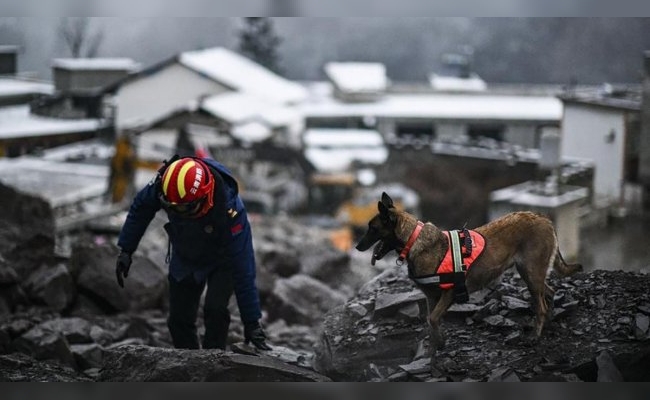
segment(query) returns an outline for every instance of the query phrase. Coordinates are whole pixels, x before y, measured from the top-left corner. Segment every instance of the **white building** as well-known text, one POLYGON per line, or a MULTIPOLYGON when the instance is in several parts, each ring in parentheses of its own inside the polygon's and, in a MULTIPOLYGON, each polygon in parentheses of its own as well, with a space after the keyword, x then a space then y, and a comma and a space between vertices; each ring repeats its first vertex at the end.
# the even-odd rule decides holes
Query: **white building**
POLYGON ((494 94, 490 92, 468 93, 441 93, 437 92, 407 93, 389 91, 375 101, 359 102, 347 102, 335 97, 332 84, 320 82, 309 85, 311 98, 298 107, 305 116, 307 128, 335 128, 374 129, 380 132, 389 144, 398 145, 402 142, 416 142, 426 145, 436 140, 452 141, 462 138, 472 138, 487 137, 528 148, 538 146, 542 126, 559 126, 562 115, 562 102, 553 95, 540 96, 534 95, 494 94))
POLYGON ((638 173, 640 122, 640 93, 626 92, 619 97, 611 93, 590 93, 563 97, 564 107, 561 129, 562 140, 561 145, 561 156, 590 160, 595 165, 593 192, 594 205, 601 207, 634 208, 640 205, 641 190, 638 184, 638 173))
POLYGON ((246 58, 225 48, 219 47, 182 53, 157 65, 147 68, 115 85, 114 105, 117 111, 116 126, 118 131, 146 126, 159 119, 202 98, 228 92, 240 92, 259 97, 267 101, 279 104, 292 104, 303 100, 307 93, 301 85, 287 80, 246 58))

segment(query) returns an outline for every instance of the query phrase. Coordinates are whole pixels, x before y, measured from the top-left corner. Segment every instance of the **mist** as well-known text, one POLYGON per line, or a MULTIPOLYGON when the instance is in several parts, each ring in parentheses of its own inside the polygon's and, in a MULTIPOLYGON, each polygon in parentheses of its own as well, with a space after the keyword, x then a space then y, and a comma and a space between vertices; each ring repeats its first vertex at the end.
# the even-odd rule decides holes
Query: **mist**
MULTIPOLYGON (((280 66, 286 77, 297 80, 323 79, 322 66, 329 61, 368 61, 385 63, 390 78, 394 81, 426 81, 427 75, 438 68, 442 52, 458 51, 461 46, 471 46, 474 50, 474 68, 487 82, 520 83, 563 83, 574 82, 590 84, 626 82, 640 82, 642 75, 642 53, 650 47, 650 18, 487 18, 447 17, 429 18, 403 17, 381 18, 354 17, 346 18, 299 18, 273 17, 276 33, 283 39, 279 48, 280 66)), ((90 17, 91 32, 102 32, 103 38, 96 56, 103 57, 128 57, 148 67, 184 51, 217 46, 237 49, 240 18, 229 17, 211 18, 181 17, 90 17)), ((2 17, 0 21, 0 44, 20 45, 19 68, 20 72, 31 72, 41 79, 49 79, 51 58, 71 56, 58 30, 61 23, 61 17, 2 17)))

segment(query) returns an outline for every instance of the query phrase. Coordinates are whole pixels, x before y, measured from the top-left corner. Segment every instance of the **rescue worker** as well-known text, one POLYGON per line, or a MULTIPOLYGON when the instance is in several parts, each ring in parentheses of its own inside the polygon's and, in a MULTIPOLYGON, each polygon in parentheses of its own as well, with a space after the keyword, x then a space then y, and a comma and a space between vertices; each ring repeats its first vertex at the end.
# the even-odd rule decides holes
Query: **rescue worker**
POLYGON ((234 290, 244 329, 245 341, 262 350, 271 350, 266 341, 266 335, 259 322, 261 315, 259 296, 255 283, 256 267, 253 249, 251 229, 244 206, 238 194, 238 186, 230 171, 217 161, 207 158, 190 157, 180 158, 176 156, 163 165, 154 179, 135 196, 119 236, 118 245, 121 250, 116 263, 116 273, 118 284, 123 288, 132 260, 132 256, 152 219, 161 208, 166 211, 169 221, 164 227, 169 237, 169 247, 166 261, 169 265, 169 307, 168 326, 175 348, 199 349, 196 322, 200 298, 207 283, 207 288, 203 310, 205 331, 202 347, 225 349, 230 321, 228 304, 234 290))

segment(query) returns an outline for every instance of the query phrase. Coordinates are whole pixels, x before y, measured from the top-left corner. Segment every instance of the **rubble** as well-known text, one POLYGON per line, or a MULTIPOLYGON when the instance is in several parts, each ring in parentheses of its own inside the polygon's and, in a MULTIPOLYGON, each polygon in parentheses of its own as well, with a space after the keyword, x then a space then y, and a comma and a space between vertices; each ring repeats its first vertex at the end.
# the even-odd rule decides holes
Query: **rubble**
MULTIPOLYGON (((114 264, 117 253, 115 230, 105 229, 101 233, 83 232, 73 238, 67 257, 54 253, 54 230, 46 206, 37 199, 4 188, 8 200, 25 202, 25 206, 6 205, 15 215, 4 213, 0 236, 0 379, 10 381, 234 380, 321 381, 481 381, 600 380, 649 381, 650 359, 650 276, 618 271, 593 271, 562 280, 552 275, 549 283, 555 290, 553 318, 538 344, 531 346, 526 339, 530 331, 529 296, 521 279, 511 271, 489 288, 471 294, 469 303, 452 305, 441 324, 447 346, 436 354, 437 370, 431 371, 425 298, 406 276, 406 270, 383 262, 371 267, 367 256, 355 251, 344 253, 332 247, 327 230, 287 216, 256 218, 253 228, 264 326, 274 350, 264 353, 243 344, 243 329, 234 300, 227 352, 174 350, 166 324, 167 280, 164 259, 168 244, 160 221, 156 218, 142 240, 124 290, 115 283, 114 264)), ((199 333, 203 333, 203 320, 198 318, 199 333)))
POLYGON ((403 268, 395 267, 384 272, 363 288, 348 304, 369 303, 378 319, 360 319, 346 305, 328 313, 314 363, 318 371, 337 380, 346 381, 378 380, 376 370, 383 371, 381 380, 418 381, 433 379, 460 381, 537 381, 552 380, 573 381, 617 380, 616 371, 620 371, 620 380, 650 380, 650 339, 648 335, 647 316, 638 310, 646 306, 649 298, 650 276, 622 271, 595 271, 561 279, 552 274, 548 282, 556 291, 553 318, 536 344, 526 339, 532 330, 532 313, 524 296, 526 286, 515 271, 507 272, 492 293, 470 303, 454 305, 443 319, 442 332, 446 339, 445 347, 434 355, 438 371, 426 371, 428 377, 420 376, 425 372, 412 366, 426 365, 430 360, 428 350, 428 331, 425 314, 413 320, 401 318, 401 308, 411 304, 418 293, 403 268), (611 357, 602 355, 605 350, 611 357))

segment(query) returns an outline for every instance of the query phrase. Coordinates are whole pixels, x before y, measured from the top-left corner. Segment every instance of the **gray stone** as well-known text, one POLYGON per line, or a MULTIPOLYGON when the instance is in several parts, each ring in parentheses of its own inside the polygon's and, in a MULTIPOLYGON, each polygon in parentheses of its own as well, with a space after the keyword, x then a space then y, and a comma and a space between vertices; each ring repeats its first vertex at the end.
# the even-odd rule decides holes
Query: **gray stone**
POLYGON ((331 379, 310 370, 287 364, 272 357, 244 355, 216 350, 186 350, 148 347, 149 346, 123 346, 117 349, 107 350, 104 356, 104 364, 98 380, 108 382, 227 382, 231 381, 242 382, 327 382, 331 379))
POLYGON ((94 342, 90 334, 92 325, 87 321, 77 317, 65 318, 54 319, 41 323, 38 327, 46 331, 58 332, 62 334, 70 344, 81 344, 94 342))
POLYGON ((519 376, 517 374, 514 370, 508 367, 502 367, 497 369, 492 373, 488 379, 488 382, 520 382, 519 376))
POLYGON ((71 304, 75 297, 76 293, 76 289, 73 280, 66 267, 62 263, 52 267, 48 266, 44 266, 29 276, 25 286, 29 297, 36 302, 47 305, 57 311, 63 311, 71 304))
POLYGON ((7 262, 2 258, 2 255, 0 255, 0 285, 11 285, 19 282, 19 277, 15 270, 9 266, 7 262))
POLYGON ((431 369, 430 362, 431 364, 431 358, 423 358, 414 361, 408 364, 399 365, 400 368, 406 372, 413 375, 423 373, 429 373, 431 369))
POLYGON ((482 307, 478 305, 472 303, 466 302, 468 303, 454 303, 449 307, 448 312, 452 313, 461 314, 473 314, 481 309, 482 307))
POLYGON ((87 370, 93 368, 101 368, 103 357, 103 350, 100 345, 93 343, 91 344, 75 344, 70 346, 72 354, 73 354, 78 367, 81 370, 87 370))
POLYGON ((511 311, 522 312, 526 312, 530 310, 530 306, 529 306, 528 302, 512 296, 504 295, 506 296, 502 296, 501 300, 505 305, 507 309, 511 311))
POLYGON ((494 316, 489 316, 483 319, 483 323, 484 322, 491 326, 498 327, 510 327, 517 326, 517 324, 513 321, 500 315, 492 315, 494 316))
POLYGON ((76 367, 75 360, 65 336, 59 332, 46 331, 39 327, 34 327, 18 338, 13 343, 13 347, 18 351, 29 355, 39 360, 56 360, 60 361, 65 365, 76 367))
POLYGON ((321 282, 307 275, 299 274, 286 279, 278 279, 275 284, 274 290, 267 300, 267 308, 269 312, 269 320, 283 319, 290 324, 297 324, 312 325, 320 323, 324 314, 338 306, 343 305, 347 299, 345 296, 321 282))
POLYGON ((115 261, 118 254, 118 247, 109 244, 99 245, 89 245, 74 246, 70 263, 75 265, 79 272, 77 280, 78 290, 86 293, 95 301, 109 311, 134 311, 155 308, 159 305, 166 294, 167 284, 167 278, 164 272, 162 271, 148 259, 134 255, 133 262, 128 276, 125 280, 123 289, 116 283, 115 268, 115 261))
POLYGON ((634 336, 639 340, 643 340, 647 337, 650 321, 650 317, 641 313, 637 313, 635 317, 634 336))
POLYGON ((404 293, 378 293, 375 300, 375 306, 373 318, 385 317, 394 315, 401 308, 408 304, 413 303, 424 302, 426 305, 426 296, 418 289, 404 293))

